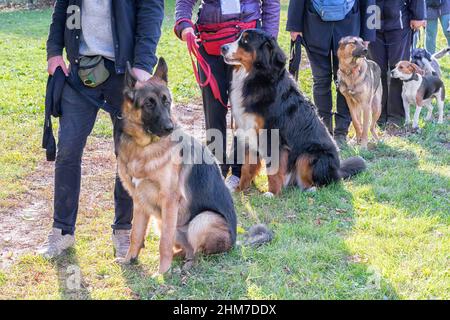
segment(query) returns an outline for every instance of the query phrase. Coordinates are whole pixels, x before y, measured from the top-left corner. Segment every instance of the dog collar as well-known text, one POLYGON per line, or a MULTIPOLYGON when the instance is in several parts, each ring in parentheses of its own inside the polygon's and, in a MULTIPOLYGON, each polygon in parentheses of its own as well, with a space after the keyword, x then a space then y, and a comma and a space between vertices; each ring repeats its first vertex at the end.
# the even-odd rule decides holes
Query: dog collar
POLYGON ((417 77, 418 78, 416 73, 413 73, 411 77, 411 78, 408 79, 403 81, 404 82, 406 82, 417 81, 417 77))

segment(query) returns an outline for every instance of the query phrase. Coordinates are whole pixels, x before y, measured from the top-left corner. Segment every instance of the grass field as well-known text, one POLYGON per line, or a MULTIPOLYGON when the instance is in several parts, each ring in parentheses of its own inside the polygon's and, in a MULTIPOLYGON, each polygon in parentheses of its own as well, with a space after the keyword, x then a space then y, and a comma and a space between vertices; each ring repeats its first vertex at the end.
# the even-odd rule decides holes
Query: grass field
MULTIPOLYGON (((408 134, 397 137, 384 136, 384 141, 374 150, 362 152, 352 146, 343 151, 343 158, 360 153, 368 162, 368 171, 352 180, 324 188, 313 194, 306 194, 296 190, 287 190, 280 199, 266 199, 256 191, 235 196, 240 228, 245 228, 257 222, 267 222, 275 233, 274 242, 259 248, 237 247, 229 254, 202 258, 198 266, 187 275, 177 272, 182 262, 176 261, 173 274, 154 279, 150 275, 158 269, 157 238, 150 236, 137 266, 122 267, 113 263, 109 227, 113 214, 112 209, 83 215, 90 208, 84 208, 79 217, 76 247, 57 260, 47 261, 31 253, 24 255, 8 269, 0 270, 0 299, 211 299, 450 299, 450 293, 450 151, 449 99, 447 99, 445 124, 421 123, 422 131, 418 134, 408 134), (68 284, 74 271, 69 266, 76 266, 82 275, 81 287, 74 291, 68 284)), ((51 12, 45 11, 0 13, 0 209, 7 210, 16 207, 29 187, 28 178, 45 157, 40 145, 46 77, 45 44, 51 12)), ((166 1, 166 18, 158 53, 168 60, 170 84, 176 103, 199 101, 199 94, 184 45, 173 36, 173 1, 166 1)), ((97 123, 93 136, 101 138, 111 136, 109 120, 104 114, 97 123)), ((309 69, 301 73, 300 86, 307 95, 311 96, 311 77, 309 69)), ((446 57, 442 62, 446 87, 450 88, 450 58, 446 57)), ((288 35, 282 31, 279 39, 286 50, 288 42, 288 35)), ((267 182, 261 176, 257 182, 258 188, 265 190, 267 182)), ((281 28, 285 25, 286 5, 284 1, 281 28)), ((440 33, 439 48, 445 45, 440 33)))

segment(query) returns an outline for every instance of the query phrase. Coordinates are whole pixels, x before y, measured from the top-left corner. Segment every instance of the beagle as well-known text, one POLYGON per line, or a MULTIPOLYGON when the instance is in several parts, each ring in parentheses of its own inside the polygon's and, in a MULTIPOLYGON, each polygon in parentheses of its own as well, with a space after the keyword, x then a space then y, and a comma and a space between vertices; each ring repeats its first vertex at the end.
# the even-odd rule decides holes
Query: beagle
POLYGON ((443 113, 445 97, 445 89, 444 84, 438 76, 427 74, 415 64, 407 61, 400 61, 392 71, 391 74, 392 78, 397 78, 403 81, 403 87, 402 94, 406 123, 410 124, 410 118, 409 109, 411 104, 416 105, 416 109, 413 121, 413 128, 418 128, 418 122, 421 110, 424 105, 428 108, 428 113, 425 120, 428 121, 432 119, 432 114, 433 108, 432 101, 434 97, 437 102, 439 113, 438 123, 443 123, 443 113))

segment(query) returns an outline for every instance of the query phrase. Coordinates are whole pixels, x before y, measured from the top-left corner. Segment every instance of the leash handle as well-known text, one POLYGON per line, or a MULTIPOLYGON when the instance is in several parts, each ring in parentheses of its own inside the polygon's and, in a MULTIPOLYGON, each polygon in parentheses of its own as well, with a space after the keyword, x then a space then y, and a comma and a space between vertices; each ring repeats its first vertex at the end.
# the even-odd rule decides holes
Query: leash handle
MULTIPOLYGON (((215 99, 219 101, 222 106, 228 108, 227 104, 223 102, 219 88, 216 80, 211 70, 210 66, 201 54, 199 50, 198 40, 193 34, 189 33, 186 36, 186 41, 187 47, 190 57, 192 66, 196 80, 199 86, 203 88, 209 85, 215 99), (200 78, 199 69, 201 69, 205 75, 206 79, 203 83, 200 78)), ((184 22, 188 22, 194 29, 194 24, 188 19, 181 19, 176 22, 175 29, 178 24, 184 22)))

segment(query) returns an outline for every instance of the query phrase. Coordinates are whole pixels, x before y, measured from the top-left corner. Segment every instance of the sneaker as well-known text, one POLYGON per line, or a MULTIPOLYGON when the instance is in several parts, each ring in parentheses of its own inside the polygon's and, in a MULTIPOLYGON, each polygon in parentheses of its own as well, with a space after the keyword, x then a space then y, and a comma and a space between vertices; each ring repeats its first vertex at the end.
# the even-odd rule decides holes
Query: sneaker
POLYGON ((75 242, 75 236, 70 234, 62 235, 62 230, 58 228, 52 228, 48 236, 46 243, 38 250, 38 254, 39 254, 45 258, 50 259, 57 257, 67 249, 73 246, 75 242))
POLYGON ((130 246, 130 240, 131 230, 113 230, 112 237, 113 246, 114 250, 114 254, 116 258, 125 258, 127 254, 128 250, 130 246))
POLYGON ((225 183, 227 187, 230 191, 231 192, 235 192, 236 190, 239 186, 240 182, 240 178, 234 175, 230 175, 230 176, 226 178, 225 183))

